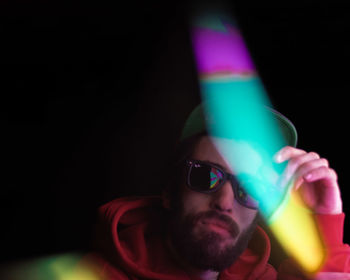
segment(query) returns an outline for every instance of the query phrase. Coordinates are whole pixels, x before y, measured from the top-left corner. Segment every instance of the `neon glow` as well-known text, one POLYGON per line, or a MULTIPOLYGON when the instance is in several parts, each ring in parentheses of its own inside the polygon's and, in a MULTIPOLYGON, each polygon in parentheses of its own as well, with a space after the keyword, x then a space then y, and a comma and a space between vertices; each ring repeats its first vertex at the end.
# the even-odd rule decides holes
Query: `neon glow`
POLYGON ((287 163, 277 164, 273 159, 274 155, 287 144, 275 120, 265 106, 272 108, 266 92, 253 64, 243 39, 235 23, 229 18, 213 14, 197 18, 193 25, 192 38, 194 53, 198 71, 203 104, 207 120, 207 127, 218 149, 224 156, 248 194, 259 201, 259 207, 260 211, 278 240, 291 257, 295 259, 306 274, 313 274, 319 271, 326 256, 321 234, 319 233, 315 222, 302 201, 295 192, 291 192, 292 182, 286 185, 281 185, 280 178, 287 163))
POLYGON ((30 280, 104 280, 94 272, 94 264, 85 262, 84 263, 80 263, 82 259, 82 255, 73 253, 69 254, 67 254, 45 257, 13 264, 13 266, 8 266, 2 274, 3 279, 21 280, 25 279, 30 280))

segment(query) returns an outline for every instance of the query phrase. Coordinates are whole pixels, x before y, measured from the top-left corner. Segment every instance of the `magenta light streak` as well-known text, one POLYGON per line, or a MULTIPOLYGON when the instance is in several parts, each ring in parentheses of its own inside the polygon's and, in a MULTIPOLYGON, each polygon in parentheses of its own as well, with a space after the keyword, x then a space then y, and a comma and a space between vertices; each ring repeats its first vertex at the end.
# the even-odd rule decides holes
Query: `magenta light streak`
POLYGON ((255 72, 255 67, 241 35, 237 29, 233 26, 225 25, 227 31, 222 31, 212 30, 208 28, 198 27, 193 29, 193 35, 194 53, 196 57, 197 66, 200 74, 211 74, 219 72, 229 72, 233 74, 251 74, 255 72))

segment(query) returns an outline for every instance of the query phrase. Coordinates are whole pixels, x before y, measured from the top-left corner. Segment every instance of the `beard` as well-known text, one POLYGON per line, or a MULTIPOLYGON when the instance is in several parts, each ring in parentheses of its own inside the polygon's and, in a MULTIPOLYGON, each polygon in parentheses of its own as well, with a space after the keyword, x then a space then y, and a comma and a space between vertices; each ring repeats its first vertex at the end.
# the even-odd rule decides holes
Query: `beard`
POLYGON ((238 225, 230 218, 215 211, 210 211, 202 212, 192 215, 191 214, 184 216, 182 210, 177 207, 177 211, 173 212, 172 216, 172 220, 170 224, 170 236, 175 249, 181 258, 189 264, 198 269, 205 270, 210 270, 220 272, 232 265, 247 247, 249 241, 256 227, 257 221, 257 216, 245 231, 239 233, 238 225), (194 230, 200 221, 207 218, 219 220, 226 225, 230 236, 226 237, 214 231, 202 231, 199 233, 194 230))

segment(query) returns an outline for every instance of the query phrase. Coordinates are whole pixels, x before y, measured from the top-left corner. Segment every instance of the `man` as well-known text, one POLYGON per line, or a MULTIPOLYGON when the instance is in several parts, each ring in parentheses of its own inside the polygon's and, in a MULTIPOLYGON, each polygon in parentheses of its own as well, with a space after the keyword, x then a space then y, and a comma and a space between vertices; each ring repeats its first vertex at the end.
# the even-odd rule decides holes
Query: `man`
MULTIPOLYGON (((279 267, 274 268, 268 263, 270 254, 270 242, 268 236, 261 227, 257 226, 259 205, 239 184, 225 158, 217 149, 213 141, 206 131, 201 111, 197 108, 186 123, 169 179, 163 195, 159 197, 135 197, 115 199, 100 208, 101 222, 98 243, 99 252, 86 258, 96 266, 98 276, 104 279, 239 279, 306 279, 293 262, 285 259, 279 267)), ((342 203, 336 174, 327 161, 314 152, 307 152, 292 146, 286 146, 275 155, 275 161, 279 163, 289 161, 283 177, 294 179, 294 191, 299 191, 307 205, 314 214, 315 218, 324 237, 329 256, 321 271, 314 279, 349 279, 350 265, 350 248, 342 242, 344 215, 342 211, 342 203)), ((288 143, 295 144, 296 134, 293 125, 279 113, 271 111, 282 127, 288 143)), ((234 139, 229 139, 234 146, 234 139)))

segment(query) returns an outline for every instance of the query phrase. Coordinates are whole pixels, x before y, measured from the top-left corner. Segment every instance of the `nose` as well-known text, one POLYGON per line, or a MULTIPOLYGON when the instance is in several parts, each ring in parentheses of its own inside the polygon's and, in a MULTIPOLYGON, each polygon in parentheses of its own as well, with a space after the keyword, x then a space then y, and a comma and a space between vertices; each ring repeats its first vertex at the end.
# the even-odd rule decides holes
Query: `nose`
POLYGON ((211 207, 211 208, 221 212, 231 213, 233 209, 234 201, 234 192, 232 188, 231 184, 229 180, 227 180, 223 186, 216 192, 212 194, 211 207))

